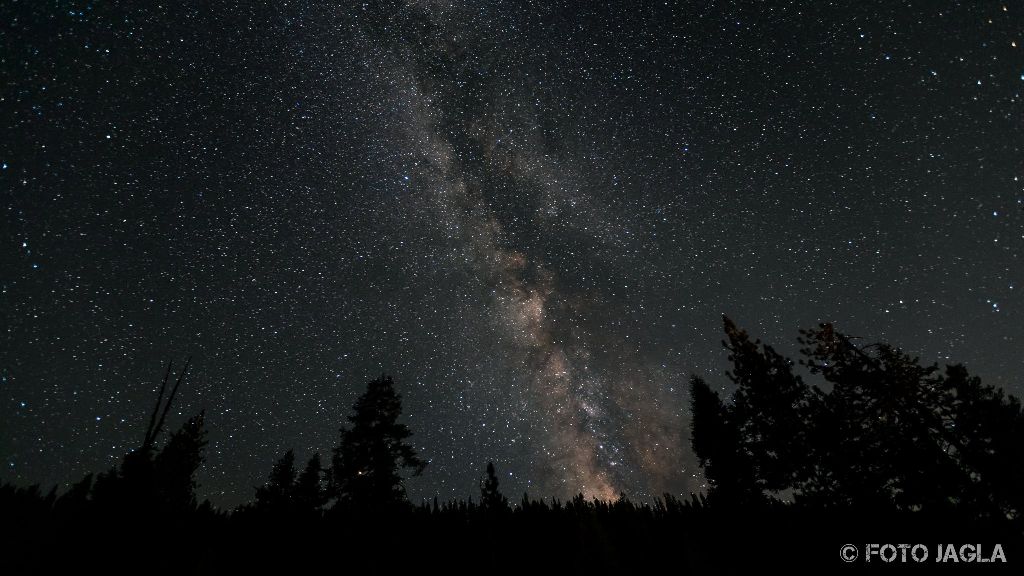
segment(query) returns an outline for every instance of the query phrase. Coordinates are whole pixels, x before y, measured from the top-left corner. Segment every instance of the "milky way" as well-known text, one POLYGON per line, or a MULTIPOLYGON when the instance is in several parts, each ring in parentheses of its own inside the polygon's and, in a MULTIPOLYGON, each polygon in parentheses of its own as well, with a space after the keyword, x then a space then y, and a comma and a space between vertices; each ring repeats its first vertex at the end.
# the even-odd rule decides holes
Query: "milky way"
MULTIPOLYGON (((492 55, 499 49, 450 14, 451 6, 430 6, 422 13, 410 6, 387 21, 390 26, 411 28, 412 46, 374 45, 375 38, 365 38, 367 55, 387 54, 380 63, 400 95, 394 97, 400 129, 388 142, 413 158, 412 193, 423 196, 436 216, 437 233, 454 242, 461 258, 469 273, 490 289, 484 313, 502 337, 492 353, 506 361, 510 370, 503 383, 514 391, 517 406, 530 413, 540 452, 536 463, 546 481, 539 487, 548 493, 565 493, 566 488, 605 498, 617 496, 616 487, 652 488, 625 471, 643 465, 659 482, 654 489, 669 489, 658 471, 674 469, 668 462, 680 462, 683 427, 678 414, 665 420, 657 410, 644 409, 659 399, 656 379, 629 381, 625 374, 592 367, 595 344, 619 358, 630 358, 621 339, 573 327, 579 317, 589 314, 596 294, 565 287, 542 253, 516 249, 506 219, 528 218, 543 235, 558 236, 559 212, 587 211, 588 216, 611 221, 608 211, 579 189, 576 176, 562 166, 567 159, 548 152, 538 136, 539 120, 530 110, 530 92, 517 90, 524 82, 516 70, 501 70, 492 55), (495 182, 502 182, 506 193, 515 194, 516 212, 509 215, 493 204, 510 199, 493 199, 495 182), (404 19, 424 18, 417 27, 404 19), (665 461, 656 461, 660 449, 664 450, 665 461), (648 435, 638 434, 634 428, 651 430, 648 435), (435 71, 422 62, 438 63, 435 71)), ((600 227, 572 230, 589 242, 600 242, 600 227)), ((572 259, 589 258, 586 249, 572 259)))
POLYGON ((211 440, 200 493, 227 507, 246 500, 284 450, 326 453, 337 442, 337 429, 366 381, 385 371, 396 378, 416 446, 430 466, 408 484, 412 498, 473 496, 487 461, 495 461, 506 494, 651 497, 700 490, 703 481, 690 450, 687 377, 694 372, 725 386, 720 314, 789 353, 798 329, 831 320, 851 334, 903 344, 927 361, 962 361, 986 380, 1020 394, 1024 169, 1022 15, 1012 4, 777 3, 552 3, 495 1, 474 2, 270 2, 260 5, 132 7, 80 2, 13 2, 3 8, 4 36, 0 194, 3 211, 0 290, 0 479, 59 484, 112 465, 137 443, 165 361, 192 355, 194 368, 172 425, 205 407, 211 440))

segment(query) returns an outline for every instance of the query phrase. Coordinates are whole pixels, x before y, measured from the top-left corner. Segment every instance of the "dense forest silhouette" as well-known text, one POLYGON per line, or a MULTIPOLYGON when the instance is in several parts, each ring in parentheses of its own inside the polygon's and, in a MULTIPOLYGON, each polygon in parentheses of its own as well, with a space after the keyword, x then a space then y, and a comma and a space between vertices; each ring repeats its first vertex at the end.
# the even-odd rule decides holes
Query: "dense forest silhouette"
POLYGON ((165 436, 168 413, 188 373, 188 362, 177 372, 168 364, 140 445, 111 470, 87 476, 64 491, 0 484, 0 512, 13 533, 4 538, 3 573, 46 573, 90 568, 111 572, 154 573, 294 572, 312 570, 340 573, 357 570, 406 571, 443 570, 493 572, 540 569, 576 572, 634 572, 657 569, 731 571, 747 567, 817 565, 833 571, 848 567, 838 555, 843 543, 924 543, 933 551, 941 543, 1001 544, 1010 565, 1018 560, 1024 526, 1024 415, 1019 400, 971 376, 962 365, 927 365, 888 343, 864 344, 826 324, 801 332, 801 360, 794 362, 724 319, 731 386, 713 385, 694 375, 690 382, 692 417, 691 444, 709 484, 704 494, 665 495, 650 502, 633 502, 625 493, 615 500, 509 498, 501 492, 496 463, 488 463, 478 494, 459 501, 411 503, 405 491, 404 477, 430 472, 409 442, 413 432, 400 421, 402 401, 390 376, 373 379, 353 406, 329 459, 315 453, 300 462, 290 449, 272 467, 250 502, 228 512, 198 499, 196 473, 204 463, 205 421, 202 411, 165 436))

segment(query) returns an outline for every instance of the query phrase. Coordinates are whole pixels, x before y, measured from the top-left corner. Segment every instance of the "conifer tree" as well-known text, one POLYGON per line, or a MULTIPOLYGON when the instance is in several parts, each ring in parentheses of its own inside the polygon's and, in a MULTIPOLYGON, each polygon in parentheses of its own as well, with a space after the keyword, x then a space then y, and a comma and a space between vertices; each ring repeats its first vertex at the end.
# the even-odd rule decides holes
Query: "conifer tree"
POLYGON ((393 380, 386 375, 369 382, 365 393, 358 398, 348 419, 351 427, 341 427, 341 439, 333 454, 331 491, 339 505, 360 509, 384 509, 407 504, 406 493, 400 471, 404 468, 411 468, 414 475, 420 474, 426 465, 407 441, 412 434, 406 425, 398 422, 402 409, 400 395, 395 391, 393 380))
POLYGON ((480 504, 481 508, 486 512, 496 512, 508 509, 508 500, 499 490, 499 483, 493 463, 489 461, 486 468, 487 479, 480 483, 480 493, 481 491, 480 504))
POLYGON ((293 500, 296 510, 304 514, 318 512, 327 502, 327 494, 322 482, 325 474, 319 453, 315 453, 310 459, 296 481, 294 488, 293 500))
POLYGON ((197 484, 196 473, 205 460, 204 451, 207 444, 204 422, 204 412, 200 412, 197 416, 191 418, 177 431, 172 434, 167 443, 154 459, 153 464, 155 481, 160 500, 167 510, 175 512, 194 512, 198 505, 196 495, 197 484))
POLYGON ((288 513, 292 507, 292 500, 296 479, 296 469, 294 463, 294 451, 289 449, 273 467, 266 484, 258 488, 256 492, 256 505, 257 509, 273 513, 288 513))

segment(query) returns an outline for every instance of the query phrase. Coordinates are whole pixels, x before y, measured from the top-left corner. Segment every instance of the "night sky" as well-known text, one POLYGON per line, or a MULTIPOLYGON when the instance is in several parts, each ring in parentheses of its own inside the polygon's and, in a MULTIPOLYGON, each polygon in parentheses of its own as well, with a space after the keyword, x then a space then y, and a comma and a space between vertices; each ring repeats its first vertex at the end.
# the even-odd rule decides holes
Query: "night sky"
POLYGON ((400 2, 86 2, 10 0, 0 3, 0 480, 48 486, 111 467, 140 442, 166 360, 194 358, 169 426, 205 407, 211 439, 198 493, 225 507, 248 500, 284 450, 329 453, 354 399, 381 372, 395 376, 416 447, 430 466, 408 485, 411 500, 475 496, 487 460, 495 461, 506 494, 544 496, 687 493, 703 483, 689 445, 687 377, 696 372, 727 390, 721 314, 787 353, 795 353, 797 330, 830 320, 848 334, 900 344, 927 362, 962 362, 987 382, 1024 394, 1024 5, 1018 2, 591 2, 436 1, 400 2))

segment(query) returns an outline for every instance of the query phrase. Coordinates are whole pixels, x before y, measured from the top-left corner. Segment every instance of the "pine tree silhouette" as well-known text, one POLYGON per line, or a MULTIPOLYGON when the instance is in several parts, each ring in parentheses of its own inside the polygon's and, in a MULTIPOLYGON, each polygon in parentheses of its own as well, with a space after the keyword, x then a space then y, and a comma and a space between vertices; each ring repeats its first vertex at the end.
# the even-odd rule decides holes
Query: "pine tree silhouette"
POLYGON ((691 444, 709 484, 708 499, 727 505, 740 505, 756 503, 761 499, 752 458, 742 447, 740 429, 731 410, 714 390, 701 378, 694 376, 690 382, 691 408, 691 444))
POLYGON ((401 412, 401 397, 394 389, 393 380, 387 376, 382 376, 368 383, 366 392, 354 403, 352 414, 348 418, 352 428, 341 427, 341 443, 334 449, 331 474, 331 491, 340 506, 358 509, 386 509, 407 504, 406 494, 400 468, 411 468, 414 475, 420 474, 426 466, 406 440, 412 435, 407 426, 398 422, 401 412))
POLYGON ((286 514, 292 511, 292 499, 296 481, 296 473, 294 451, 289 449, 274 465, 268 479, 267 483, 256 489, 255 506, 257 510, 273 514, 286 514))
POLYGON ((508 510, 508 500, 499 490, 499 483, 493 463, 489 461, 486 468, 487 479, 480 483, 480 506, 485 512, 494 513, 500 512, 508 510))
POLYGON ((794 362, 776 352, 772 347, 757 340, 752 341, 746 332, 738 328, 727 316, 722 316, 727 342, 722 342, 730 353, 729 359, 734 368, 726 374, 737 387, 733 397, 732 418, 737 424, 741 451, 750 455, 751 463, 756 473, 756 499, 772 498, 777 492, 791 488, 807 450, 804 441, 806 410, 810 389, 793 371, 794 362))
MULTIPOLYGON (((78 570, 82 559, 99 549, 98 566, 146 570, 154 567, 154 542, 175 542, 158 560, 166 572, 320 571, 319 561, 308 557, 254 552, 340 546, 351 568, 389 566, 414 573, 436 551, 455 542, 464 548, 446 557, 446 567, 459 569, 500 561, 510 571, 542 567, 570 572, 654 572, 660 557, 693 568, 737 572, 776 556, 778 551, 800 541, 807 554, 819 549, 834 563, 834 535, 851 529, 864 534, 913 534, 921 541, 1016 542, 1022 533, 1024 413, 1018 400, 968 374, 964 366, 927 366, 888 343, 863 344, 825 324, 801 334, 807 376, 796 377, 792 362, 724 319, 734 393, 726 397, 698 377, 691 378, 692 444, 711 486, 708 493, 681 499, 668 493, 650 503, 630 501, 623 492, 617 500, 587 500, 583 493, 567 499, 532 500, 525 493, 519 506, 509 507, 492 461, 488 463, 478 499, 425 502, 415 509, 407 504, 400 471, 409 466, 416 472, 424 466, 409 443, 410 431, 399 423, 402 402, 389 378, 374 380, 355 404, 328 471, 315 453, 299 471, 291 449, 276 462, 265 484, 256 490, 255 502, 228 515, 196 502, 196 474, 204 459, 205 436, 203 412, 162 441, 160 437, 175 391, 168 370, 141 447, 126 455, 120 466, 74 484, 65 494, 0 482, 0 514, 22 533, 4 552, 12 573, 33 573, 57 558, 63 572, 78 570), (500 544, 523 537, 522 553, 505 554, 500 544), (65 535, 55 544, 37 536, 49 531, 65 535), (331 495, 339 499, 331 514, 322 513, 331 495), (744 555, 735 555, 735 543, 743 542, 744 555)), ((327 557, 328 569, 337 570, 337 557, 327 557)))
POLYGON ((327 492, 323 484, 325 474, 319 453, 315 453, 310 459, 295 483, 293 499, 296 511, 302 514, 317 514, 327 502, 328 498, 327 492))
POLYGON ((167 443, 154 459, 154 474, 157 493, 162 505, 166 511, 174 513, 194 512, 198 506, 196 491, 198 484, 195 476, 205 459, 204 452, 207 441, 204 426, 205 412, 201 411, 197 416, 191 418, 177 431, 172 434, 167 443))

